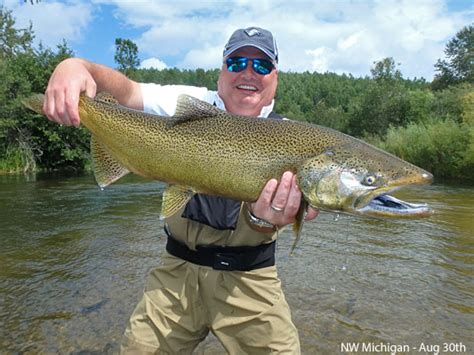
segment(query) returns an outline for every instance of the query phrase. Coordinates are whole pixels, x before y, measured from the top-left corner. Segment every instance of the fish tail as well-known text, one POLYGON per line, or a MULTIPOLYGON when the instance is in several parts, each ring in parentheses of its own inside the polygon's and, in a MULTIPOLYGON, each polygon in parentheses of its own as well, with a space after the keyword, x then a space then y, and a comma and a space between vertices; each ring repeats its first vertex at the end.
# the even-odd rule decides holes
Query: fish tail
POLYGON ((35 94, 31 96, 22 100, 23 105, 33 111, 39 114, 44 114, 43 111, 44 94, 35 94))

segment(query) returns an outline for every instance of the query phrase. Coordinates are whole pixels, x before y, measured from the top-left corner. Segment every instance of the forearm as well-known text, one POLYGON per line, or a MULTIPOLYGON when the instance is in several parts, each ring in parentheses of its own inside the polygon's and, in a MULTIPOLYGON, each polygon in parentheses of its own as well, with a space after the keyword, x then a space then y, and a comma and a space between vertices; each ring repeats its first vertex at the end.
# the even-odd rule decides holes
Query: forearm
POLYGON ((74 58, 71 60, 75 60, 82 64, 89 72, 93 78, 97 86, 97 92, 106 91, 113 95, 122 105, 135 109, 142 110, 143 108, 143 102, 141 94, 140 85, 136 82, 130 79, 120 72, 109 67, 78 58, 74 58))

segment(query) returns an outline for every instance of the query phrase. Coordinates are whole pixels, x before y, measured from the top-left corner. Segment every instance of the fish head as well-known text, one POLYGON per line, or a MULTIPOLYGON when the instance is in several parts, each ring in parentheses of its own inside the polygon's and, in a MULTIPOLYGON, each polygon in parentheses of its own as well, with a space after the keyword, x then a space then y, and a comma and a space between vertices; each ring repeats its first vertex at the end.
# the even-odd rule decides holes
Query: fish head
POLYGON ((433 176, 428 172, 418 167, 368 144, 360 141, 330 148, 323 153, 306 161, 297 172, 298 184, 305 198, 312 207, 323 210, 376 217, 391 218, 403 218, 427 216, 431 214, 431 209, 425 204, 415 204, 396 199, 388 194, 402 187, 414 185, 427 184, 432 182, 433 176))

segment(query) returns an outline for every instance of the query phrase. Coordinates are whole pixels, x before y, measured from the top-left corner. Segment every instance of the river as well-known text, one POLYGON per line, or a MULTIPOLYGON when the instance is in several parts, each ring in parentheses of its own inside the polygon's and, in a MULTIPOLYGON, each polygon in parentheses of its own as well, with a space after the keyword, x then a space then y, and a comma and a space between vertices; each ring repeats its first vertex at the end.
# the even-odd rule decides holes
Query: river
MULTIPOLYGON (((426 201, 437 211, 432 217, 420 220, 385 221, 322 213, 316 220, 304 224, 303 238, 292 257, 289 252, 293 239, 289 229, 282 232, 277 245, 277 264, 294 322, 299 330, 303 354, 354 353, 372 349, 371 353, 392 349, 414 354, 431 353, 429 346, 452 351, 447 353, 474 353, 474 264, 474 187, 436 185, 409 190, 396 195, 414 202, 426 201)), ((112 354, 117 352, 126 321, 140 297, 147 271, 159 263, 165 244, 159 213, 163 184, 134 177, 126 177, 103 191, 96 186, 92 176, 73 177, 38 175, 33 177, 17 176, 0 176, 0 353, 112 354)), ((200 354, 221 354, 223 349, 215 338, 211 336, 197 349, 200 354)))

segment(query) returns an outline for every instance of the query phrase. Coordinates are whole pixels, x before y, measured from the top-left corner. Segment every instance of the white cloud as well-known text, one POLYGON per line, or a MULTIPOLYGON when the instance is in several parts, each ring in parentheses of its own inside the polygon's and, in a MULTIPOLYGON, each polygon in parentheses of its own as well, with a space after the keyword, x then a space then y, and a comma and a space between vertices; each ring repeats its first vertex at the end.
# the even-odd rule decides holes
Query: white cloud
MULTIPOLYGON (((444 57, 443 50, 447 41, 464 26, 472 22, 473 8, 466 4, 464 13, 448 11, 446 0, 400 0, 330 1, 244 0, 226 1, 218 0, 196 1, 145 0, 137 1, 115 0, 93 0, 85 5, 81 2, 71 0, 65 3, 44 1, 38 6, 28 6, 30 19, 34 17, 35 26, 40 26, 37 31, 38 37, 51 39, 50 43, 59 43, 58 38, 77 39, 81 37, 81 30, 90 24, 92 9, 104 4, 115 6, 114 17, 124 25, 139 30, 140 34, 133 39, 139 46, 141 56, 165 59, 169 65, 185 68, 219 68, 223 46, 230 35, 236 28, 256 25, 270 29, 275 35, 280 51, 280 69, 295 71, 313 70, 352 74, 358 76, 368 75, 373 62, 386 57, 392 57, 401 64, 400 69, 406 77, 423 76, 428 79, 432 78, 436 59, 444 57), (50 9, 48 16, 36 10, 41 7, 50 9)), ((5 0, 21 13, 27 6, 21 6, 11 0, 5 0)))
POLYGON ((306 50, 306 54, 312 57, 311 65, 313 70, 322 73, 328 71, 330 58, 334 55, 333 51, 325 47, 321 47, 311 50, 306 50))
POLYGON ((222 51, 223 49, 219 46, 213 46, 215 47, 206 46, 208 47, 193 49, 187 52, 183 60, 177 63, 177 67, 186 68, 188 69, 195 68, 209 69, 220 68, 222 61, 222 51))
POLYGON ((168 68, 167 67, 166 63, 157 58, 153 57, 152 58, 148 58, 142 61, 140 65, 140 68, 147 69, 153 68, 155 69, 162 70, 166 68, 168 68))
POLYGON ((83 40, 82 33, 84 30, 92 21, 92 6, 86 3, 75 1, 67 2, 51 1, 43 1, 37 4, 24 3, 23 1, 5 0, 4 4, 5 8, 12 10, 12 13, 16 20, 16 28, 24 28, 28 27, 31 21, 35 35, 35 43, 40 41, 48 47, 54 47, 64 39, 69 42, 83 40))
POLYGON ((342 51, 343 51, 347 50, 356 45, 361 41, 361 36, 362 38, 363 30, 359 32, 351 35, 346 38, 342 38, 338 40, 337 44, 337 48, 342 51))

